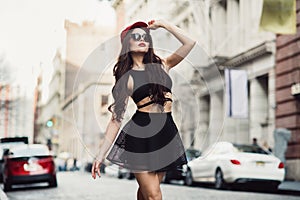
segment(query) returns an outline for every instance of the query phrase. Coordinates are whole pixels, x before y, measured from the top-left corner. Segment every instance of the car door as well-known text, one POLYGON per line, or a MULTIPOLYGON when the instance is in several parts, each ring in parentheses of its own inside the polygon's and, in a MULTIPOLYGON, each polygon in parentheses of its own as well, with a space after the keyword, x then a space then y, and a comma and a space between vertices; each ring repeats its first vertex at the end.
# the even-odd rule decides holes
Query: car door
POLYGON ((209 181, 206 179, 210 178, 211 170, 212 166, 214 165, 215 159, 213 154, 211 151, 211 147, 209 147, 205 152, 204 150, 203 156, 198 157, 197 159, 193 160, 193 175, 195 180, 200 181, 209 181))
POLYGON ((203 153, 203 157, 198 161, 196 174, 199 180, 207 182, 213 182, 214 180, 216 169, 219 166, 221 166, 224 159, 224 157, 232 146, 233 145, 226 142, 217 142, 212 145, 203 153))
POLYGON ((218 162, 218 156, 219 156, 218 152, 214 151, 210 151, 205 157, 203 160, 202 165, 200 170, 199 168, 199 177, 200 177, 204 180, 202 181, 206 181, 210 182, 213 181, 214 174, 215 170, 216 163, 218 162))

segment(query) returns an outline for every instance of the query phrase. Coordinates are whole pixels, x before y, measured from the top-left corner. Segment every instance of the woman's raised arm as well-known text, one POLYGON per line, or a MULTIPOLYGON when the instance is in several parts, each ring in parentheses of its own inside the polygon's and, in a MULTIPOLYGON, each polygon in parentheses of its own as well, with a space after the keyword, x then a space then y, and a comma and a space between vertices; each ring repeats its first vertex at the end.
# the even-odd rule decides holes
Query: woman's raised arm
POLYGON ((148 28, 154 30, 158 28, 164 28, 176 37, 182 44, 175 52, 166 58, 165 57, 164 61, 166 65, 169 69, 175 66, 183 60, 188 54, 194 46, 196 42, 185 34, 183 30, 176 26, 163 20, 151 20, 151 21, 147 23, 149 24, 148 28))

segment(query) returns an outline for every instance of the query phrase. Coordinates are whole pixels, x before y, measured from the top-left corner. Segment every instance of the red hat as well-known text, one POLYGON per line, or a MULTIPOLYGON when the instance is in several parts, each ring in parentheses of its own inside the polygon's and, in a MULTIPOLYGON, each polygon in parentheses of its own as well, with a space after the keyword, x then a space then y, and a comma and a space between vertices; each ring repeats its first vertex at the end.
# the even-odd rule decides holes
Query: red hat
MULTIPOLYGON (((140 21, 136 22, 131 25, 127 27, 122 31, 120 36, 121 40, 122 44, 123 42, 123 41, 129 30, 136 28, 144 27, 147 28, 148 26, 148 24, 144 22, 140 21)), ((149 33, 149 29, 146 29, 147 33, 149 33)))

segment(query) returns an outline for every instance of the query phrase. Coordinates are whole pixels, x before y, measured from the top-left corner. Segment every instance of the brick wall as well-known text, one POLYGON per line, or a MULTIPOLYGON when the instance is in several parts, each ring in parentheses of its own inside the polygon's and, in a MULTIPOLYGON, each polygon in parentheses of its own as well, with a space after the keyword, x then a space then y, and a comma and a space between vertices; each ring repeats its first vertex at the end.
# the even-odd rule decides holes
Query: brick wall
POLYGON ((284 127, 290 129, 292 132, 292 137, 288 145, 288 148, 286 154, 286 159, 300 159, 300 98, 291 95, 291 86, 296 83, 300 83, 300 0, 297 0, 297 33, 293 35, 277 35, 277 39, 276 43, 277 47, 276 60, 276 102, 277 106, 276 111, 276 127, 284 127))

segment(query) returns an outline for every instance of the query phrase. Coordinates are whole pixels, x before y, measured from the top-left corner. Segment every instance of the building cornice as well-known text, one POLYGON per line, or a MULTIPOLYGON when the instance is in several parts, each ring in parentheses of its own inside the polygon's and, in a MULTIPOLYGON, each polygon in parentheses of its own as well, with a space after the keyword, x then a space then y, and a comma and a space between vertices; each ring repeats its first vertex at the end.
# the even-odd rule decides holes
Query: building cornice
MULTIPOLYGON (((216 56, 213 58, 213 62, 212 62, 206 66, 197 68, 197 71, 203 73, 206 79, 205 81, 213 81, 215 78, 216 69, 212 66, 217 66, 219 70, 223 70, 226 68, 232 68, 240 66, 245 63, 257 59, 262 56, 266 55, 270 55, 275 53, 276 47, 275 41, 266 41, 257 46, 237 55, 232 57, 226 57, 216 56)), ((222 90, 224 86, 223 84, 215 84, 214 87, 210 88, 210 92, 215 91, 222 90)), ((209 94, 208 88, 204 87, 203 87, 200 92, 200 96, 204 96, 209 94)), ((193 81, 195 84, 199 84, 199 82, 194 82, 198 79, 196 75, 193 81)))
POLYGON ((276 50, 276 46, 275 41, 267 41, 244 52, 230 58, 226 58, 222 57, 221 59, 217 57, 216 56, 216 60, 221 60, 217 64, 221 66, 229 68, 236 67, 241 65, 245 63, 256 59, 264 55, 270 54, 274 54, 276 50))

